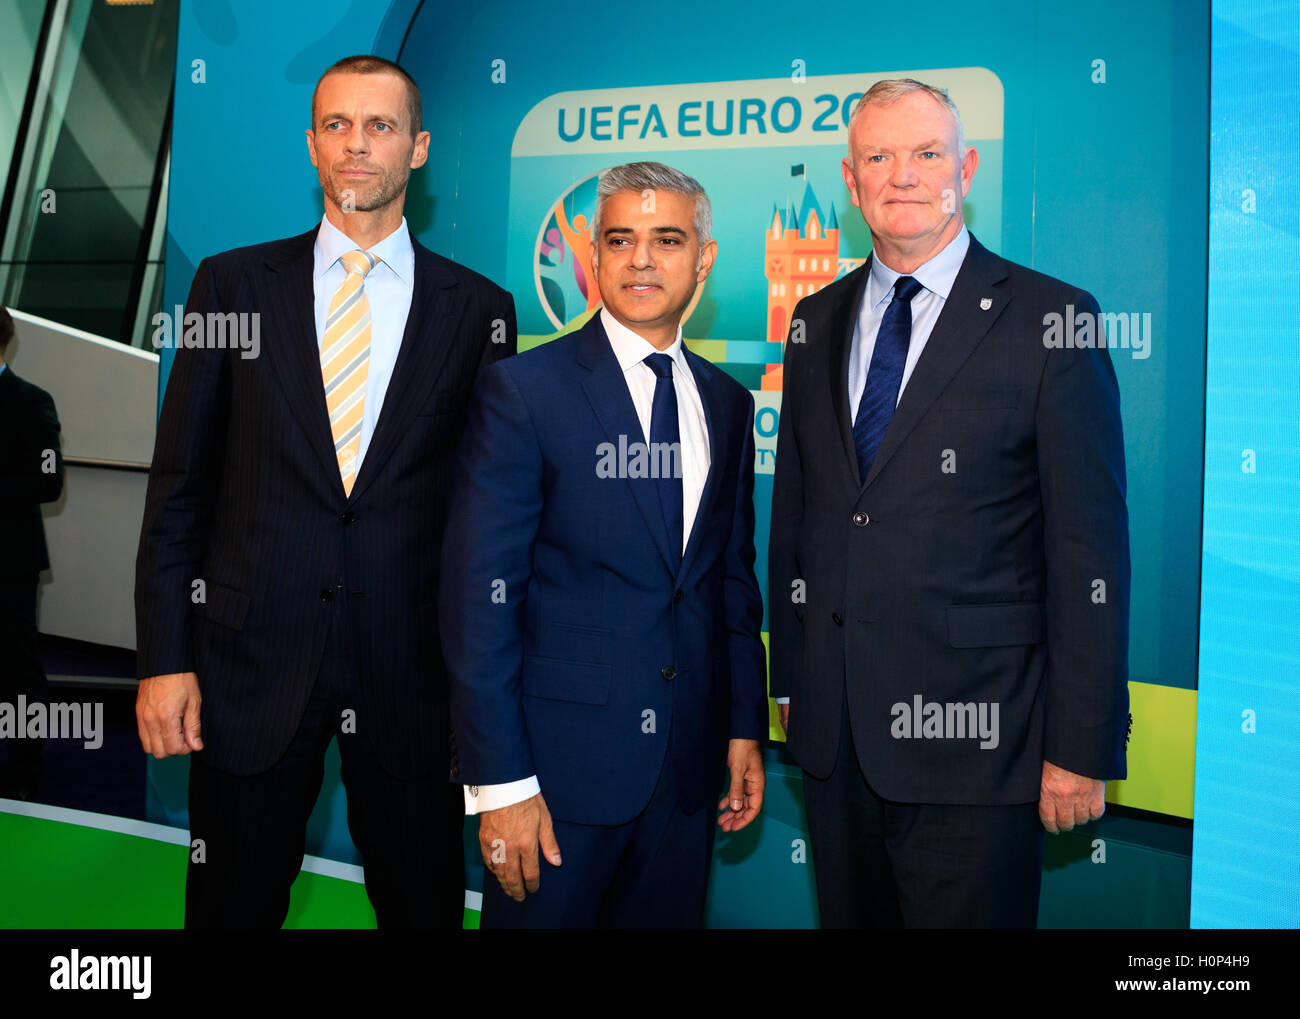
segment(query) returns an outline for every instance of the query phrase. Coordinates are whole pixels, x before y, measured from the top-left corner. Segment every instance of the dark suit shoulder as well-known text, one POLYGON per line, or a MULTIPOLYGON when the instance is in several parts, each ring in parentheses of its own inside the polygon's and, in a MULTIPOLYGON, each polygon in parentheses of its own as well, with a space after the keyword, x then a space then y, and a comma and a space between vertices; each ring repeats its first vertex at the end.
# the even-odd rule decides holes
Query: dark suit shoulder
POLYGON ((841 304, 852 300, 862 283, 863 276, 869 272, 869 262, 864 262, 861 266, 830 283, 820 290, 801 299, 796 306, 796 314, 801 306, 808 313, 828 314, 841 304))
POLYGON ((17 375, 12 368, 7 366, 3 374, 10 376, 16 399, 35 409, 54 411, 54 400, 49 392, 17 375))
POLYGON ((1083 288, 1005 258, 989 251, 972 235, 967 260, 974 261, 973 267, 982 275, 988 278, 1005 280, 1009 285, 1013 295, 1046 305, 1061 307, 1068 303, 1093 300, 1092 295, 1083 288))
POLYGON ((1007 270, 1007 278, 1011 284, 1014 293, 1037 299, 1045 303, 1060 305, 1074 301, 1077 305, 1079 297, 1092 298, 1090 292, 1081 287, 1022 265, 1003 259, 1003 263, 1007 270))
POLYGON ((583 329, 579 329, 540 344, 497 363, 497 370, 507 370, 518 379, 538 381, 571 371, 576 364, 583 329))
POLYGON ((230 249, 211 255, 204 259, 211 271, 228 271, 264 261, 279 262, 288 262, 310 250, 320 226, 314 226, 310 231, 294 236, 230 249))
POLYGON ((458 284, 471 289, 484 291, 489 295, 496 298, 511 297, 510 293, 486 276, 428 248, 412 237, 412 245, 417 254, 417 264, 421 257, 426 258, 428 267, 438 274, 450 277, 458 284))

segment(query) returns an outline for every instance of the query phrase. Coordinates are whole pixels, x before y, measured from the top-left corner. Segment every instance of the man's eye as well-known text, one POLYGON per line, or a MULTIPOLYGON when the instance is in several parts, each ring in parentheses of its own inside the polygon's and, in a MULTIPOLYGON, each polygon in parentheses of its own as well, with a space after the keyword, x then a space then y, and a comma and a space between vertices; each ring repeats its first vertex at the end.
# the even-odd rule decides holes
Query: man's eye
POLYGON ((379 122, 375 124, 376 129, 382 129, 385 131, 389 130, 389 125, 379 122))
POLYGON ((679 239, 670 237, 660 238, 660 243, 674 246, 680 243, 679 239))
POLYGON ((877 163, 881 162, 886 158, 880 154, 874 154, 868 157, 868 162, 877 163))
POLYGON ((931 151, 927 151, 920 154, 922 158, 928 159, 933 158, 938 158, 938 153, 931 151))

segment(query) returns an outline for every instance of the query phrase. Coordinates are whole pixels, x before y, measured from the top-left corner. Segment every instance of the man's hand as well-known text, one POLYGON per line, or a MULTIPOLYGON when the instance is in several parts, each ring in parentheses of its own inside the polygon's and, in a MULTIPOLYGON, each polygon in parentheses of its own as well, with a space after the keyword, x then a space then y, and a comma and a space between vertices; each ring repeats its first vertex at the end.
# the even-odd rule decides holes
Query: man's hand
POLYGON ((1105 781, 1091 778, 1068 771, 1044 760, 1042 773, 1039 809, 1040 818, 1047 832, 1057 834, 1101 817, 1105 808, 1105 781))
POLYGON ((158 759, 174 755, 183 755, 203 749, 200 718, 201 698, 196 673, 190 672, 156 676, 140 680, 136 708, 138 731, 143 750, 158 759))
POLYGON ((780 723, 784 732, 788 733, 789 703, 777 704, 780 723))
POLYGON ((485 866, 494 874, 505 892, 516 901, 523 901, 526 892, 536 892, 540 884, 539 847, 549 863, 557 868, 562 864, 550 814, 542 796, 539 792, 529 799, 505 807, 483 812, 480 816, 479 840, 485 866))
POLYGON ((730 787, 728 795, 719 802, 718 809, 725 812, 718 818, 718 824, 724 831, 733 832, 746 827, 761 811, 765 786, 765 772, 757 740, 731 739, 729 743, 727 764, 730 774, 730 787))

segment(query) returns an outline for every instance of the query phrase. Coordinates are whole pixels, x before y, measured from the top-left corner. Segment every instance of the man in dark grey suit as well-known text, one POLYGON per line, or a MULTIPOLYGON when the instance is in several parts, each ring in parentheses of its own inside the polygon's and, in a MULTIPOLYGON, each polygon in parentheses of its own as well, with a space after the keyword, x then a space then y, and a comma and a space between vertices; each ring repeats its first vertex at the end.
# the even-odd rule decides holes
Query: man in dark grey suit
POLYGON ((189 314, 259 316, 260 347, 178 349, 162 409, 139 551, 136 592, 141 682, 137 710, 142 745, 157 757, 190 753, 190 834, 204 844, 190 859, 186 902, 186 926, 279 927, 303 856, 306 823, 322 783, 325 748, 338 735, 350 825, 380 926, 461 926, 464 898, 462 793, 452 785, 447 686, 436 617, 438 562, 452 462, 478 371, 515 350, 515 316, 510 295, 479 275, 426 249, 410 236, 402 212, 409 172, 426 162, 429 133, 421 131, 419 90, 400 67, 374 57, 353 57, 332 66, 317 83, 307 147, 325 193, 325 220, 304 235, 207 257, 197 270, 187 309, 189 314))
POLYGON ((853 115, 843 177, 873 236, 869 263, 799 303, 786 353, 770 544, 771 682, 804 783, 823 926, 998 927, 1036 924, 1043 831, 1068 830, 1102 814, 1105 780, 1124 777, 1129 579, 1124 457, 1116 377, 1104 347, 1054 343, 1050 324, 1066 314, 1101 325, 1091 294, 995 256, 966 231, 961 209, 979 158, 964 142, 956 109, 944 92, 911 80, 879 82, 863 96, 853 115))

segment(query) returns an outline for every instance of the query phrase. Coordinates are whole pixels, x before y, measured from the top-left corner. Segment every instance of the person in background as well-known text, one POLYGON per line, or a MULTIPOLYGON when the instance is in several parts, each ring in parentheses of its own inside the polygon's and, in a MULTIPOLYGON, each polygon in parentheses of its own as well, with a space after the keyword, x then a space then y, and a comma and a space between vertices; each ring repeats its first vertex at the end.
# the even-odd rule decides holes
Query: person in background
MULTIPOLYGON (((30 704, 45 701, 48 684, 37 653, 36 599, 39 574, 50 567, 40 505, 59 499, 64 479, 59 423, 54 401, 48 392, 20 378, 5 360, 16 331, 9 311, 0 306, 0 531, 5 547, 0 557, 0 701, 14 705, 20 695, 30 704)), ((36 738, 7 740, 8 762, 0 780, 0 797, 28 800, 35 798, 42 773, 42 742, 36 738)))

